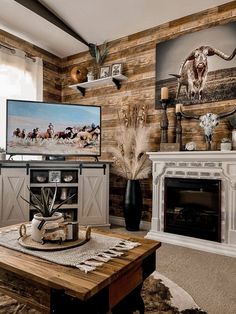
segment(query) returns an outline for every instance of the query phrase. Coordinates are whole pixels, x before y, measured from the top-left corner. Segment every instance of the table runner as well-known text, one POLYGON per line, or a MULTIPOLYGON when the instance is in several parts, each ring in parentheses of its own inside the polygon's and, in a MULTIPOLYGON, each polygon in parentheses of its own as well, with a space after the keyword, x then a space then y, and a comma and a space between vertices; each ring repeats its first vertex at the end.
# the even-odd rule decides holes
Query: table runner
MULTIPOLYGON (((76 267, 83 271, 87 273, 87 272, 95 270, 97 266, 102 266, 106 262, 115 257, 118 257, 124 254, 123 252, 134 248, 140 245, 140 243, 130 241, 115 237, 111 237, 92 232, 91 233, 91 239, 86 243, 84 245, 69 249, 57 251, 37 251, 29 249, 23 247, 18 243, 19 233, 19 228, 13 228, 9 227, 9 229, 0 232, 0 245, 12 249, 38 257, 59 264, 67 266, 71 266, 76 267)), ((27 225, 27 234, 30 234, 31 225, 27 225)), ((84 231, 80 231, 80 237, 84 237, 85 233, 84 231)))

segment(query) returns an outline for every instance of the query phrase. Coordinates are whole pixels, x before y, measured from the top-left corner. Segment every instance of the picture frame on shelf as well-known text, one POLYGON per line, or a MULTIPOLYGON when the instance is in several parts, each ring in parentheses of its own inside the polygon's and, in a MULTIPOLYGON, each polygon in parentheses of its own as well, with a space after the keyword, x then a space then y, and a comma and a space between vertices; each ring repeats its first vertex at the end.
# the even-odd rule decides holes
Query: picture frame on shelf
POLYGON ((100 78, 105 78, 110 76, 110 66, 102 66, 100 69, 100 78))
POLYGON ((61 181, 61 171, 49 171, 49 177, 48 181, 51 183, 53 182, 60 183, 61 181))
POLYGON ((123 66, 123 64, 121 63, 114 63, 113 65, 112 63, 111 72, 111 76, 114 76, 122 74, 123 66))

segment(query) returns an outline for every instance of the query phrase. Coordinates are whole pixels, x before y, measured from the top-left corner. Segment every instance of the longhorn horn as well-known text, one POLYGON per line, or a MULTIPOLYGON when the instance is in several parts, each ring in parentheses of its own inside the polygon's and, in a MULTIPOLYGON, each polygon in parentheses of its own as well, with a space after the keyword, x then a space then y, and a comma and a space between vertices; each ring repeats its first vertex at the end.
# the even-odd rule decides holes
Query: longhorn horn
POLYGON ((228 112, 218 114, 218 118, 216 119, 221 119, 231 115, 235 113, 236 111, 236 106, 235 108, 228 112))
POLYGON ((208 50, 208 56, 211 56, 216 55, 224 59, 225 60, 229 61, 233 59, 236 54, 236 47, 234 50, 231 55, 227 55, 221 51, 217 49, 209 47, 210 46, 206 46, 206 47, 208 50))
POLYGON ((182 107, 180 107, 180 112, 183 117, 187 119, 194 119, 199 120, 200 116, 201 115, 193 115, 187 114, 182 111, 182 107))

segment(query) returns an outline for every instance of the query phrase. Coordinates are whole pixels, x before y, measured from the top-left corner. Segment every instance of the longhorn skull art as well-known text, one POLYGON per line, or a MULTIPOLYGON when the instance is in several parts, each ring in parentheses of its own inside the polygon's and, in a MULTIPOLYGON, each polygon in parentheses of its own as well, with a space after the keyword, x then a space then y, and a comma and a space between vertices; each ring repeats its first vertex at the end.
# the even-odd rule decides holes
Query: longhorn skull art
POLYGON ((207 149, 210 150, 211 150, 211 146, 213 133, 214 128, 218 125, 219 120, 220 120, 235 113, 236 111, 236 107, 232 110, 228 112, 217 114, 211 113, 207 113, 203 115, 193 115, 187 114, 183 112, 181 107, 180 106, 180 111, 183 117, 189 119, 195 119, 200 121, 199 125, 203 128, 205 136, 205 139, 208 146, 207 149))
POLYGON ((178 99, 180 93, 181 87, 185 87, 186 91, 186 95, 188 99, 192 99, 196 98, 201 101, 202 100, 203 92, 206 83, 208 71, 208 57, 217 56, 227 61, 231 60, 235 57, 236 53, 236 47, 230 55, 228 55, 221 51, 212 47, 208 46, 201 46, 190 52, 190 53, 185 59, 181 65, 179 70, 179 74, 169 74, 172 76, 176 77, 178 81, 177 93, 176 94, 176 99, 178 99))

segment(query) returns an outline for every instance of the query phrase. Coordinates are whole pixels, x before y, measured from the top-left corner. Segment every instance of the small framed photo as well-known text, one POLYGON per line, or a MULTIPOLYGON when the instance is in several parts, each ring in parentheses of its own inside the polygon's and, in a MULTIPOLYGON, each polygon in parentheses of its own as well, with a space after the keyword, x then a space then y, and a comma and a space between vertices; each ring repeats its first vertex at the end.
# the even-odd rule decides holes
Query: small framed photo
POLYGON ((104 66, 100 68, 100 78, 103 78, 111 76, 110 75, 110 66, 104 66))
POLYGON ((47 181, 52 182, 61 182, 61 171, 49 171, 49 180, 47 181))
POLYGON ((123 64, 121 63, 115 63, 113 64, 112 65, 111 72, 111 76, 119 75, 123 73, 122 72, 123 64))

